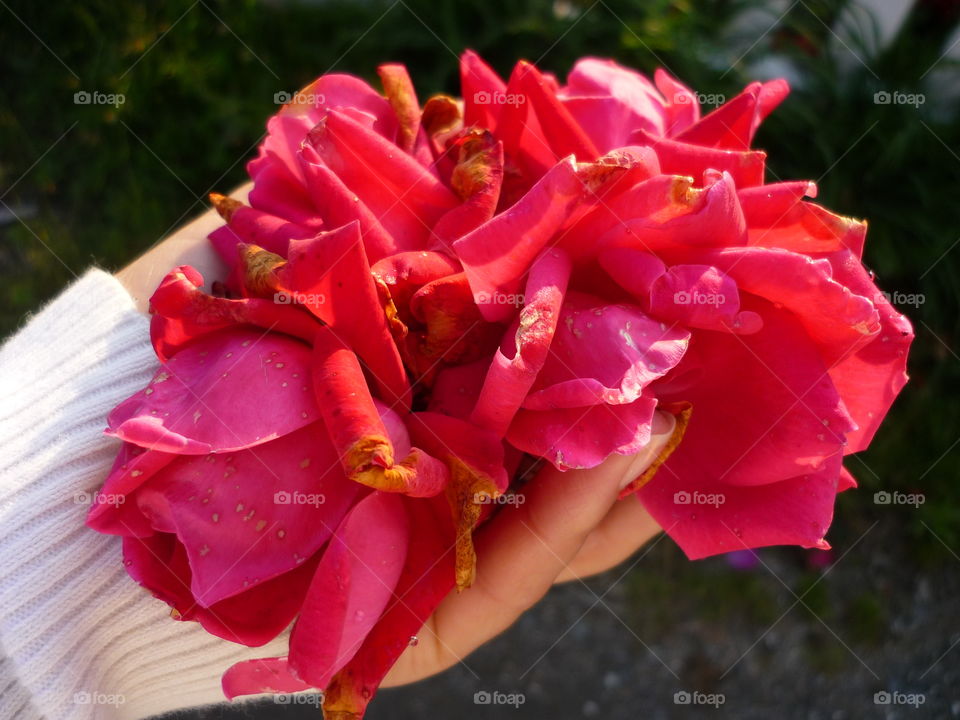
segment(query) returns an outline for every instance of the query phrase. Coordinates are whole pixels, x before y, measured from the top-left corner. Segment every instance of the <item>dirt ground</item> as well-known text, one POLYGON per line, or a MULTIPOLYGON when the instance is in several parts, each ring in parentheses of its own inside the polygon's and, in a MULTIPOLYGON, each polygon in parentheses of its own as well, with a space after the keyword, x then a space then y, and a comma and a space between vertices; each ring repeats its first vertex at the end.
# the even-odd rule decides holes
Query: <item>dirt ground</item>
MULTIPOLYGON (((781 548, 761 550, 757 557, 717 558, 690 564, 667 538, 641 552, 623 567, 587 581, 558 587, 504 634, 443 675, 408 687, 381 691, 368 714, 369 720, 421 720, 425 718, 488 719, 602 718, 608 720, 695 718, 854 720, 861 718, 960 718, 960 628, 957 599, 960 594, 960 560, 946 549, 944 561, 917 566, 897 519, 882 517, 847 530, 830 554, 781 548)), ((177 720, 208 720, 317 718, 316 705, 279 705, 269 700, 176 715, 177 720)))

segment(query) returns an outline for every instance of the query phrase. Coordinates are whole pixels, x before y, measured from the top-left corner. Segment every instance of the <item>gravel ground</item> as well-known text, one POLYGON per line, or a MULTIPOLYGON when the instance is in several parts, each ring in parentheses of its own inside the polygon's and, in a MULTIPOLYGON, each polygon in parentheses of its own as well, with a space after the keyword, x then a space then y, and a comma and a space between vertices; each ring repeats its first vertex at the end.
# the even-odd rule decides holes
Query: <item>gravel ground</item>
MULTIPOLYGON (((622 567, 586 582, 559 587, 504 634, 443 675, 415 685, 381 692, 367 716, 370 720, 587 718, 614 720, 700 718, 843 720, 865 718, 960 718, 960 628, 956 603, 960 592, 960 560, 945 552, 942 562, 917 567, 897 522, 884 519, 851 531, 830 555, 783 548, 761 551, 751 570, 736 569, 723 557, 690 564, 669 541, 661 542, 622 567), (890 704, 875 703, 875 693, 890 693, 890 704), (501 702, 477 703, 484 691, 501 702)), ((318 718, 316 705, 282 706, 268 700, 175 715, 177 720, 213 720, 318 718)))

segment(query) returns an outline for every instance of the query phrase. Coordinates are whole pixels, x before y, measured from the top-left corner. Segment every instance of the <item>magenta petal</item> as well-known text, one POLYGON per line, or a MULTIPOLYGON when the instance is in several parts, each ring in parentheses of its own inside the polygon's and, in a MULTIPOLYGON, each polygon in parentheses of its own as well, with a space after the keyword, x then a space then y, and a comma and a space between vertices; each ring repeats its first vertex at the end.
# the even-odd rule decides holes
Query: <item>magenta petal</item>
POLYGON ((322 226, 323 222, 299 179, 294 177, 280 164, 269 162, 250 173, 255 185, 248 195, 249 204, 253 207, 276 216, 284 218, 292 222, 318 230, 322 226))
POLYGON ((564 160, 556 165, 522 198, 512 207, 454 243, 454 247, 463 265, 477 304, 486 320, 492 322, 504 320, 515 311, 514 306, 503 300, 504 296, 517 293, 521 278, 528 270, 530 265, 567 218, 574 205, 585 195, 584 185, 577 175, 574 163, 570 160, 564 160))
POLYGON ((497 128, 497 121, 503 104, 491 101, 505 94, 507 84, 473 51, 468 49, 462 55, 460 61, 460 72, 461 86, 464 108, 464 127, 484 128, 494 132, 497 128))
POLYGON ((396 118, 388 102, 361 79, 337 73, 323 76, 296 94, 292 103, 284 106, 278 114, 271 117, 267 124, 268 135, 261 148, 260 157, 248 164, 249 175, 256 177, 264 167, 272 164, 282 166, 290 176, 302 184, 304 177, 296 157, 298 150, 307 133, 333 108, 343 108, 356 115, 367 116, 370 125, 375 131, 392 141, 396 134, 397 124, 396 118))
POLYGON ((549 148, 557 159, 572 155, 582 162, 591 162, 601 154, 594 143, 567 108, 558 98, 554 79, 541 73, 533 64, 525 63, 517 76, 525 101, 530 104, 530 111, 534 114, 549 148))
POLYGON ((401 243, 387 231, 373 213, 354 192, 349 189, 338 175, 325 165, 314 149, 305 145, 300 151, 300 159, 306 178, 306 184, 316 210, 325 221, 330 228, 336 228, 350 223, 355 220, 359 223, 365 251, 370 264, 399 251, 401 247, 415 247, 400 237, 401 243))
POLYGON ((752 83, 739 95, 722 105, 675 137, 679 141, 721 149, 740 150, 747 150, 760 123, 789 93, 789 87, 785 80, 781 79, 762 84, 758 82, 752 83))
POLYGON ((391 334, 385 314, 365 252, 358 223, 353 223, 308 239, 291 241, 288 264, 276 273, 285 289, 301 294, 307 308, 331 328, 335 335, 357 353, 371 371, 374 386, 389 403, 409 404, 409 384, 398 350, 391 334))
POLYGON ((195 339, 220 330, 249 326, 263 328, 263 332, 282 333, 309 342, 317 330, 317 324, 310 314, 298 306, 276 302, 272 299, 260 298, 231 299, 209 295, 201 290, 204 278, 190 266, 179 266, 167 274, 150 299, 151 312, 150 335, 156 353, 161 362, 165 362, 195 339))
POLYGON ((722 483, 729 485, 760 485, 818 472, 823 463, 841 455, 846 434, 855 427, 818 351, 799 321, 785 309, 777 309, 773 304, 745 294, 743 307, 762 316, 763 327, 751 335, 724 334, 706 331, 696 333, 690 343, 690 349, 678 371, 698 371, 701 377, 692 386, 672 392, 658 385, 658 393, 662 400, 691 402, 692 414, 681 443, 659 473, 675 473, 687 481, 703 480, 707 485, 722 483))
POLYGON ((178 620, 199 622, 208 633, 230 641, 249 646, 262 645, 274 638, 290 624, 299 609, 316 565, 316 559, 309 559, 295 570, 261 584, 239 595, 214 604, 208 608, 200 606, 190 594, 190 570, 184 548, 172 534, 159 534, 144 538, 123 538, 124 565, 131 577, 173 608, 172 616, 178 620))
POLYGON ((657 401, 651 397, 642 397, 632 402, 618 405, 600 404, 587 407, 573 407, 537 411, 522 409, 515 416, 507 434, 507 440, 519 450, 548 459, 559 470, 593 468, 613 453, 627 455, 639 452, 650 440, 651 424, 657 401))
POLYGON ((560 93, 567 108, 593 140, 601 153, 628 144, 628 138, 634 130, 641 128, 658 136, 664 134, 667 127, 665 102, 659 91, 647 78, 633 70, 623 67, 612 61, 593 58, 583 58, 576 63, 568 75, 567 84, 560 93))
POLYGON ((294 675, 286 657, 254 659, 243 661, 234 664, 224 673, 221 684, 225 697, 229 700, 245 695, 270 693, 274 694, 293 693, 311 689, 312 686, 304 682, 294 675))
POLYGON ((309 387, 310 348, 304 344, 281 335, 237 328, 202 336, 180 351, 160 368, 147 388, 121 403, 108 417, 108 434, 143 447, 166 452, 192 455, 231 451, 258 445, 294 431, 319 419, 319 413, 309 387))
POLYGON ((248 163, 247 169, 250 175, 255 178, 266 166, 273 165, 283 169, 292 181, 302 185, 304 179, 302 171, 297 160, 297 153, 301 142, 314 124, 307 115, 280 114, 270 117, 267 123, 267 136, 262 145, 260 157, 248 163))
POLYGON ((656 255, 632 248, 621 247, 603 250, 597 258, 601 266, 616 283, 640 301, 648 302, 650 293, 656 280, 665 274, 666 266, 656 255))
POLYGON ((828 366, 856 351, 880 331, 879 315, 871 300, 852 291, 834 279, 832 266, 827 259, 814 260, 807 256, 785 250, 761 248, 731 248, 702 254, 703 260, 723 270, 733 278, 740 290, 759 295, 792 311, 800 320, 810 337, 820 348, 823 357, 828 366))
POLYGON ((192 594, 204 608, 295 568, 316 552, 329 538, 361 488, 343 476, 337 455, 321 423, 316 423, 260 447, 224 455, 184 457, 161 470, 136 498, 146 514, 168 512, 173 528, 159 528, 176 533, 186 549, 192 573, 192 594))
POLYGON ((672 76, 662 68, 657 68, 654 74, 654 81, 657 88, 667 101, 666 113, 667 125, 664 134, 669 137, 675 136, 701 119, 699 98, 692 90, 672 76))
POLYGON ((866 223, 835 214, 814 203, 804 201, 804 197, 816 197, 816 185, 810 181, 765 185, 739 190, 738 195, 748 225, 748 244, 752 246, 775 247, 802 253, 833 252, 849 248, 859 259, 862 255, 866 234, 866 223))
POLYGON ((457 142, 459 161, 451 172, 451 183, 463 199, 462 203, 443 215, 434 226, 434 241, 431 246, 451 253, 450 244, 489 221, 495 213, 500 197, 503 180, 504 157, 502 144, 489 133, 479 135, 465 135, 457 142))
POLYGON ((890 406, 907 381, 906 365, 908 350, 914 338, 914 332, 910 322, 905 316, 896 311, 887 298, 878 290, 862 265, 853 253, 845 251, 828 255, 836 280, 858 295, 872 293, 873 303, 879 313, 880 329, 869 342, 854 352, 849 353, 830 369, 830 376, 840 393, 847 408, 860 428, 848 434, 847 453, 858 452, 868 446, 890 406))
POLYGON ((803 547, 825 549, 829 547, 824 538, 832 520, 835 497, 838 489, 839 455, 826 462, 822 470, 760 486, 741 487, 705 482, 695 465, 689 466, 678 476, 661 468, 656 477, 639 492, 640 500, 656 521, 692 560, 724 552, 774 545, 799 545, 803 547))
POLYGON ((143 448, 131 443, 124 442, 104 483, 95 497, 85 524, 99 532, 115 535, 145 537, 154 532, 148 520, 138 508, 135 501, 137 489, 164 467, 177 459, 177 455, 143 448))
POLYGON ((434 412, 415 412, 408 417, 412 441, 436 457, 447 459, 454 457, 492 480, 497 489, 501 492, 506 491, 509 481, 504 466, 504 449, 499 435, 477 426, 471 422, 434 412))
POLYGON ((290 664, 297 674, 313 686, 324 687, 338 670, 352 658, 387 607, 403 568, 409 542, 407 516, 400 496, 386 493, 373 492, 357 504, 344 519, 323 554, 290 640, 290 664))
POLYGON ((508 81, 497 123, 497 137, 502 141, 505 155, 508 160, 505 176, 504 205, 512 204, 522 193, 527 192, 535 180, 549 171, 561 158, 554 153, 548 136, 538 120, 537 112, 528 98, 525 80, 530 64, 522 60, 516 63, 508 81))
POLYGON ((397 582, 392 600, 357 652, 336 679, 337 691, 353 700, 360 712, 373 697, 381 681, 414 637, 424 629, 424 623, 454 586, 454 546, 456 535, 450 519, 450 507, 445 497, 405 503, 409 526, 416 529, 416 536, 409 544, 403 571, 397 582))
POLYGON ((740 301, 737 284, 733 279, 713 266, 707 265, 680 264, 672 266, 654 282, 650 294, 650 313, 655 317, 678 323, 685 327, 722 331, 734 330, 741 333, 755 332, 761 325, 760 317, 750 313, 739 313, 740 301))
POLYGON ((492 360, 491 358, 483 358, 468 364, 445 367, 438 372, 431 392, 428 410, 462 419, 466 419, 470 417, 479 395, 492 360))
POLYGON ((703 188, 692 188, 689 178, 661 175, 639 183, 612 199, 603 203, 564 232, 560 244, 571 253, 575 260, 593 256, 605 248, 627 247, 646 252, 669 254, 672 262, 685 262, 694 260, 705 247, 724 247, 745 245, 746 228, 732 178, 725 173, 703 188), (711 232, 703 232, 706 226, 711 232))
POLYGON ((638 130, 631 137, 632 143, 639 145, 650 145, 656 151, 663 173, 681 175, 698 178, 710 169, 728 172, 733 179, 737 188, 743 188, 761 185, 764 179, 765 162, 766 154, 761 151, 745 151, 723 150, 696 145, 672 139, 658 137, 638 130))
POLYGON ((858 487, 858 483, 854 477, 845 467, 841 467, 839 478, 837 491, 839 492, 858 487))
POLYGON ((446 212, 458 204, 457 198, 427 169, 409 155, 398 150, 395 145, 341 112, 333 111, 309 133, 308 140, 323 161, 364 203, 393 238, 404 238, 402 249, 423 249, 428 243, 433 225, 446 212))
POLYGON ((684 356, 691 334, 682 328, 668 326, 650 318, 633 306, 607 304, 604 300, 576 292, 568 292, 547 360, 540 371, 532 391, 523 402, 524 409, 543 410, 593 405, 602 403, 623 404, 638 400, 645 387, 671 370, 684 356))
POLYGON ((210 237, 216 249, 231 268, 236 263, 238 256, 237 247, 239 243, 253 244, 286 258, 289 241, 294 238, 305 238, 316 234, 316 228, 298 224, 259 209, 244 205, 240 205, 229 212, 228 227, 232 234, 213 232, 210 237), (237 239, 232 245, 227 239, 237 239))
POLYGON ((568 255, 559 249, 546 250, 534 263, 529 274, 525 290, 525 304, 518 319, 504 338, 503 344, 494 355, 471 417, 473 423, 503 435, 532 386, 547 357, 561 314, 561 308, 572 268, 568 255))

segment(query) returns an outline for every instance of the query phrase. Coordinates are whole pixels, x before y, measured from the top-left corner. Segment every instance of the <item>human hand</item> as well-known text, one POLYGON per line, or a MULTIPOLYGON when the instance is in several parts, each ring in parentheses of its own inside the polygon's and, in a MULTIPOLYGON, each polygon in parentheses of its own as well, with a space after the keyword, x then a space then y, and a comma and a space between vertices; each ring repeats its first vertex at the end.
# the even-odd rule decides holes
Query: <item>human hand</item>
POLYGON ((519 616, 542 598, 554 583, 579 580, 620 564, 661 530, 634 494, 618 501, 618 492, 641 473, 654 461, 669 439, 676 424, 672 416, 655 412, 651 442, 635 456, 613 455, 595 469, 560 472, 548 465, 541 469, 535 479, 523 488, 525 503, 506 506, 476 533, 477 574, 474 584, 462 593, 451 593, 434 612, 418 635, 418 643, 408 648, 388 674, 381 687, 401 685, 429 677, 461 661, 470 652, 508 628, 519 616))
MULTIPOLYGON (((134 300, 138 309, 143 312, 147 311, 150 297, 166 274, 177 265, 191 265, 202 274, 207 284, 222 276, 226 268, 206 237, 223 224, 223 220, 213 208, 206 212, 159 242, 116 274, 117 279, 122 283, 134 300)), ((248 183, 230 193, 230 197, 245 202, 253 183, 248 183)))

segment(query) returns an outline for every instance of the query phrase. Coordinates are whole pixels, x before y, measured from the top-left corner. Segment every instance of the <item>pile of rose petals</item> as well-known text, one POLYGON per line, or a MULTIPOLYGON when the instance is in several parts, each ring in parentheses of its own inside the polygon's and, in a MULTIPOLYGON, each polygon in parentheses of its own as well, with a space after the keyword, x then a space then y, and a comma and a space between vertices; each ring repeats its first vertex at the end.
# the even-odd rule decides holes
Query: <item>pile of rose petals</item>
POLYGON ((841 460, 867 446, 904 380, 911 325, 880 293, 861 263, 866 225, 816 205, 814 182, 764 182, 765 153, 749 148, 759 124, 789 93, 785 81, 754 84, 702 118, 697 95, 661 70, 651 80, 611 61, 584 57, 562 83, 521 60, 506 83, 473 52, 461 57, 462 100, 440 94, 421 102, 403 65, 381 66, 382 93, 351 75, 325 74, 268 120, 268 135, 248 169, 254 184, 247 203, 211 196, 226 224, 209 237, 228 269, 221 278, 204 278, 188 265, 171 269, 151 299, 153 345, 162 364, 150 384, 110 413, 108 433, 123 442, 101 496, 125 502, 95 503, 87 524, 120 537, 129 575, 172 607, 176 619, 198 621, 210 633, 246 645, 262 645, 292 625, 288 656, 239 663, 223 676, 226 695, 323 689, 328 718, 360 718, 383 677, 446 594, 469 587, 476 571, 472 534, 531 460, 541 459, 562 470, 594 467, 612 454, 635 454, 649 442, 656 413, 676 416, 674 435, 654 464, 627 488, 691 558, 773 544, 825 548, 836 493, 854 485, 841 460))

